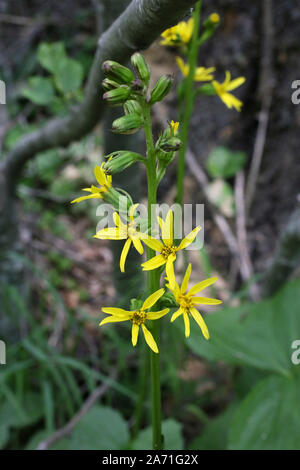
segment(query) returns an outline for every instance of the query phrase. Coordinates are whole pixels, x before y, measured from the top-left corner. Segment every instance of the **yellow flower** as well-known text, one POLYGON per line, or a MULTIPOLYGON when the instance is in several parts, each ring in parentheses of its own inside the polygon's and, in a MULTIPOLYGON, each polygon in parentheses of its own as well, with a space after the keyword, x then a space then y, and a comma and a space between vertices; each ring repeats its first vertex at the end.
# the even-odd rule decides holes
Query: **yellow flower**
POLYGON ((162 45, 173 46, 186 45, 190 40, 193 32, 194 24, 194 19, 190 18, 187 22, 181 21, 177 25, 170 28, 164 31, 161 35, 164 39, 159 43, 162 45))
POLYGON ((179 122, 175 122, 172 120, 170 124, 171 132, 172 130, 172 135, 176 136, 175 135, 177 134, 179 126, 179 122))
POLYGON ((101 187, 97 187, 93 185, 89 188, 85 188, 81 190, 86 191, 91 193, 91 194, 77 198, 71 201, 71 203, 77 203, 87 199, 91 199, 96 198, 101 199, 103 198, 102 194, 108 190, 111 186, 112 179, 111 175, 108 175, 103 167, 104 163, 100 166, 102 167, 97 166, 95 167, 94 172, 95 177, 100 186, 101 187))
POLYGON ((209 20, 213 23, 218 23, 220 22, 220 18, 219 14, 218 14, 214 12, 215 13, 213 13, 209 16, 209 20))
POLYGON ((194 228, 181 242, 178 246, 174 245, 173 238, 173 213, 170 209, 164 222, 160 217, 157 217, 161 230, 163 243, 156 239, 149 236, 148 238, 143 238, 144 243, 152 249, 160 253, 142 264, 143 270, 147 271, 155 269, 165 264, 166 264, 166 272, 168 277, 172 270, 173 262, 175 261, 177 252, 189 246, 194 240, 201 228, 199 227, 194 228))
POLYGON ((159 352, 157 345, 150 331, 146 328, 145 323, 146 320, 155 320, 161 318, 169 312, 169 308, 154 312, 145 312, 154 305, 165 292, 163 288, 161 288, 149 296, 144 302, 140 310, 128 311, 120 308, 106 307, 102 308, 103 312, 112 315, 101 320, 100 326, 107 323, 114 322, 120 322, 130 320, 132 323, 132 342, 133 346, 136 346, 139 332, 139 327, 141 326, 146 341, 149 346, 155 353, 159 352))
MULTIPOLYGON (((212 74, 215 70, 214 66, 209 68, 201 67, 197 67, 195 71, 194 80, 195 81, 210 81, 214 78, 212 74)), ((184 77, 186 77, 189 73, 189 64, 186 64, 181 57, 176 57, 176 60, 177 64, 181 71, 184 77)))
POLYGON ((205 305, 217 305, 222 303, 222 301, 217 299, 196 296, 194 295, 211 285, 217 280, 217 277, 212 277, 200 282, 194 286, 186 293, 191 272, 191 264, 189 264, 186 271, 181 287, 180 288, 175 280, 174 269, 171 269, 167 278, 169 282, 168 287, 174 295, 175 299, 179 306, 179 309, 172 315, 171 322, 172 322, 181 315, 183 315, 185 330, 185 336, 189 338, 190 332, 190 323, 189 318, 191 315, 200 327, 203 334, 206 339, 209 339, 209 331, 201 315, 195 307, 200 304, 205 305))
POLYGON ((130 221, 129 224, 124 224, 121 219, 118 213, 116 211, 113 215, 114 221, 116 226, 102 229, 95 234, 94 238, 102 239, 121 240, 126 239, 121 255, 120 260, 120 268, 121 272, 125 272, 125 264, 128 252, 132 242, 139 254, 143 254, 144 251, 140 238, 146 235, 136 230, 136 225, 134 219, 134 213, 136 209, 139 204, 135 204, 130 207, 129 213, 129 217, 130 221))
POLYGON ((229 71, 226 71, 226 77, 224 83, 219 83, 218 81, 214 80, 212 83, 217 93, 220 98, 225 104, 229 109, 234 108, 238 111, 240 111, 243 104, 242 101, 238 100, 235 96, 228 92, 235 89, 241 85, 246 81, 245 77, 239 77, 231 81, 231 75, 229 71))

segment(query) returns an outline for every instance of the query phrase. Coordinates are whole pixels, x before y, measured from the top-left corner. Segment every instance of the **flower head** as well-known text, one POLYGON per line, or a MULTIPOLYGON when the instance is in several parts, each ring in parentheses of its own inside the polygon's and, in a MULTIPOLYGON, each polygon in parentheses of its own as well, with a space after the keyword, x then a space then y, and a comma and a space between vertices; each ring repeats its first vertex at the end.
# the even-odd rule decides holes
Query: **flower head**
POLYGON ((152 270, 157 268, 166 264, 166 272, 168 277, 173 267, 173 263, 176 258, 177 252, 189 246, 194 240, 201 227, 196 227, 182 240, 178 246, 175 245, 173 239, 173 213, 170 209, 164 222, 160 217, 157 217, 161 231, 163 243, 155 238, 149 237, 143 239, 144 243, 151 248, 160 253, 142 264, 143 270, 152 270))
POLYGON ((182 314, 183 316, 185 327, 185 336, 189 338, 190 332, 190 323, 189 319, 191 315, 200 327, 203 334, 206 339, 209 339, 209 331, 201 315, 195 307, 201 304, 204 305, 217 305, 222 303, 222 301, 217 299, 196 296, 195 294, 197 294, 205 288, 213 284, 217 279, 217 277, 212 277, 200 282, 194 286, 187 292, 188 284, 191 272, 191 264, 189 264, 186 271, 181 287, 180 288, 175 280, 174 269, 172 268, 169 272, 167 285, 173 294, 175 299, 179 306, 179 309, 171 316, 171 323, 182 314))
POLYGON ((157 345, 151 333, 145 325, 146 320, 155 320, 161 318, 169 312, 169 308, 154 312, 145 312, 154 305, 165 292, 163 288, 161 288, 149 296, 144 302, 142 306, 139 310, 129 311, 119 308, 107 307, 101 308, 104 313, 110 314, 110 316, 105 318, 101 321, 100 326, 107 323, 114 322, 120 322, 130 320, 132 323, 132 342, 133 346, 136 346, 139 332, 139 327, 141 326, 146 341, 148 345, 155 353, 159 352, 157 345))
MULTIPOLYGON (((195 81, 210 81, 214 78, 212 74, 215 70, 214 66, 209 68, 201 67, 197 67, 195 71, 194 80, 195 81)), ((181 57, 176 57, 176 60, 177 64, 183 75, 186 78, 189 73, 189 64, 186 64, 181 57)))
POLYGON ((170 129, 172 135, 175 136, 177 134, 179 126, 179 122, 175 122, 172 120, 169 125, 170 129))
POLYGON ((135 204, 130 207, 129 212, 129 218, 130 222, 128 224, 124 224, 121 219, 118 213, 114 211, 113 218, 115 223, 115 227, 110 227, 99 230, 94 237, 99 239, 126 240, 121 254, 120 261, 120 268, 121 272, 125 272, 125 264, 128 252, 132 243, 139 254, 143 254, 143 247, 140 239, 146 235, 138 231, 134 218, 134 213, 136 209, 139 204, 135 204))
POLYGON ((214 79, 212 83, 217 93, 220 98, 225 104, 229 109, 234 108, 238 111, 240 111, 243 104, 242 102, 229 92, 235 89, 241 85, 246 81, 245 77, 239 77, 231 81, 231 75, 229 71, 226 71, 226 75, 225 79, 223 83, 220 83, 214 79))
POLYGON ((82 189, 83 191, 90 192, 91 194, 77 198, 71 201, 71 203, 77 203, 87 199, 92 199, 94 198, 99 199, 103 199, 103 193, 107 191, 112 185, 112 179, 111 175, 108 175, 106 171, 103 167, 104 163, 100 166, 96 166, 94 169, 94 174, 97 181, 100 186, 101 187, 97 187, 93 185, 89 188, 82 189))
POLYGON ((172 46, 178 46, 188 44, 191 38, 193 32, 194 24, 194 19, 190 18, 187 22, 183 21, 178 23, 177 25, 170 28, 164 31, 161 35, 163 39, 160 43, 161 45, 172 46))

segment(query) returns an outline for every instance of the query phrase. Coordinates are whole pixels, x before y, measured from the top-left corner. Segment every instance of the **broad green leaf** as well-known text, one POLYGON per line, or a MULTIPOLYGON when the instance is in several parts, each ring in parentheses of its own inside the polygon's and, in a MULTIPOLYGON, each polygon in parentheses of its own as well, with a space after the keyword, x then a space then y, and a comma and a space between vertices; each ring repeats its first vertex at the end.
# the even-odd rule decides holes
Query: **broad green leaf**
POLYGON ((24 397, 22 401, 17 402, 16 406, 10 402, 6 401, 0 406, 0 423, 5 423, 6 426, 11 427, 23 427, 34 423, 42 417, 43 413, 43 405, 42 400, 39 394, 31 392, 28 392, 24 397))
POLYGON ((227 449, 228 445, 228 435, 230 426, 236 407, 235 405, 231 405, 223 412, 217 417, 210 421, 204 428, 203 432, 193 440, 189 446, 189 450, 222 450, 227 449))
POLYGON ((54 43, 41 43, 38 49, 38 59, 41 65, 48 71, 54 73, 56 68, 60 62, 64 61, 67 57, 64 44, 63 42, 56 42, 54 43))
POLYGON ((34 103, 38 105, 48 105, 54 99, 55 93, 53 85, 50 79, 48 78, 38 76, 34 76, 29 78, 27 87, 23 88, 22 95, 34 103))
POLYGON ((292 364, 291 357, 293 350, 291 345, 293 341, 300 338, 300 279, 287 284, 278 294, 271 299, 253 304, 248 304, 235 308, 221 308, 217 311, 204 317, 212 338, 208 341, 204 339, 199 328, 192 322, 191 335, 186 344, 197 354, 212 360, 222 360, 234 364, 246 365, 260 369, 278 373, 287 376, 291 376, 293 369, 297 371, 297 366, 292 364))
POLYGON ((104 407, 95 405, 81 420, 75 428, 71 436, 69 446, 69 450, 104 450, 109 449, 114 450, 118 450, 126 448, 129 438, 129 436, 126 423, 119 412, 108 407, 104 407))
POLYGON ((83 77, 83 69, 80 63, 72 59, 68 58, 64 58, 63 60, 59 61, 55 69, 54 74, 55 83, 58 89, 65 95, 76 92, 80 87, 82 83, 83 77))
POLYGON ((240 170, 244 167, 247 157, 245 152, 237 151, 233 151, 225 147, 220 146, 215 148, 211 152, 208 156, 206 162, 206 168, 211 177, 216 178, 229 178, 233 176, 240 170))
POLYGON ((276 376, 270 376, 257 384, 240 405, 235 414, 233 419, 229 436, 229 449, 258 450, 300 450, 299 432, 300 414, 299 392, 300 384, 300 377, 287 378, 276 376))
MULTIPOLYGON (((172 419, 169 419, 162 422, 162 432, 164 436, 164 449, 169 450, 182 450, 184 445, 182 436, 181 427, 179 423, 172 419)), ((145 450, 152 449, 152 427, 150 426, 140 432, 137 438, 133 444, 133 449, 138 450, 145 450)))
POLYGON ((235 210, 234 196, 232 188, 228 183, 221 179, 217 179, 208 185, 207 190, 207 195, 209 199, 225 216, 229 217, 233 217, 235 210))

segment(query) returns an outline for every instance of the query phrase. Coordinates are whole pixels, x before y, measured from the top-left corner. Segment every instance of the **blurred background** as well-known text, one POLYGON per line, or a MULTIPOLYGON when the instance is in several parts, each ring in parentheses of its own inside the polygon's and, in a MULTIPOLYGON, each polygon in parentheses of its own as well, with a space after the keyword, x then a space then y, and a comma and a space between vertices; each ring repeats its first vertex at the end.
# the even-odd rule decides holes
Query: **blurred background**
MULTIPOLYGON (((2 164, 25 135, 29 139, 50 120, 67 116, 83 97, 99 36, 130 2, 101 0, 66 0, 62 2, 31 0, 0 0, 0 79, 6 83, 6 104, 0 104, 0 335, 1 344, 0 385, 0 449, 151 449, 151 405, 149 393, 148 360, 141 340, 136 350, 131 347, 129 327, 116 325, 98 328, 101 306, 129 306, 130 299, 144 290, 144 280, 139 268, 140 258, 130 251, 125 276, 119 273, 118 261, 122 244, 93 239, 97 222, 97 200, 70 205, 81 189, 93 184, 93 168, 110 152, 120 148, 144 152, 142 132, 131 136, 119 136, 111 133, 111 121, 122 112, 117 108, 107 110, 94 129, 65 146, 37 152, 23 166, 21 158, 16 160, 12 188, 7 183, 2 164)), ((294 81, 300 78, 299 44, 300 11, 292 0, 240 2, 236 0, 203 0, 203 19, 213 12, 220 14, 221 22, 216 34, 201 49, 197 65, 216 68, 216 80, 223 81, 226 69, 234 76, 246 76, 246 82, 235 94, 245 103, 241 113, 227 109, 217 96, 199 97, 191 120, 184 197, 185 204, 205 204, 205 244, 203 250, 187 252, 193 266, 193 283, 216 274, 218 281, 209 294, 224 301, 222 308, 205 310, 211 341, 205 342, 198 327, 192 328, 190 339, 185 340, 180 319, 170 326, 169 319, 162 319, 161 353, 165 444, 168 449, 300 449, 300 406, 297 393, 300 385, 300 290, 299 271, 300 249, 300 167, 299 152, 300 104, 292 98, 294 81)), ((175 85, 167 98, 153 108, 154 131, 157 137, 167 122, 177 117, 176 85, 182 79, 175 60, 176 50, 161 46, 159 39, 145 51, 153 83, 165 72, 175 76, 175 85)), ((146 201, 146 179, 143 169, 136 166, 114 177, 115 184, 129 191, 135 201, 146 201)), ((159 187, 159 202, 172 203, 176 194, 176 158, 159 187)), ((176 269, 182 274, 184 262, 180 257, 176 269)), ((99 82, 99 107, 102 90, 99 82)))

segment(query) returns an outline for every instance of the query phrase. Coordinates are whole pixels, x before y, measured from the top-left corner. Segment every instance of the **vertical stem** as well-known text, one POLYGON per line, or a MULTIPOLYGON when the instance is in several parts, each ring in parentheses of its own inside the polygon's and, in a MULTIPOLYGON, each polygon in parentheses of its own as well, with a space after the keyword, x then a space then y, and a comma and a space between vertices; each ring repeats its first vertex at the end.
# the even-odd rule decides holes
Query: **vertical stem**
POLYGON ((198 48, 198 36, 202 3, 202 0, 201 0, 196 3, 193 15, 194 21, 194 27, 190 45, 188 55, 189 72, 185 80, 185 85, 184 89, 186 90, 185 97, 185 104, 183 117, 183 121, 181 124, 181 135, 182 145, 179 151, 179 155, 177 177, 177 203, 182 205, 183 201, 183 186, 185 170, 185 157, 187 146, 188 134, 190 118, 193 111, 194 99, 194 91, 193 86, 195 71, 197 63, 198 48))
MULTIPOLYGON (((144 103, 143 105, 144 115, 144 128, 146 140, 148 158, 147 163, 148 198, 148 226, 151 230, 152 216, 152 209, 154 209, 156 202, 157 183, 156 172, 156 159, 152 133, 150 106, 144 103)), ((160 374, 160 355, 151 351, 151 356, 150 360, 151 366, 152 398, 152 412, 153 434, 153 450, 161 450, 163 446, 162 440, 161 421, 161 397, 160 374)), ((148 271, 148 289, 150 294, 159 289, 160 285, 160 277, 157 270, 148 271)), ((159 349, 160 321, 153 322, 152 333, 159 349)), ((148 247, 147 248, 147 260, 155 256, 155 251, 148 247)))

